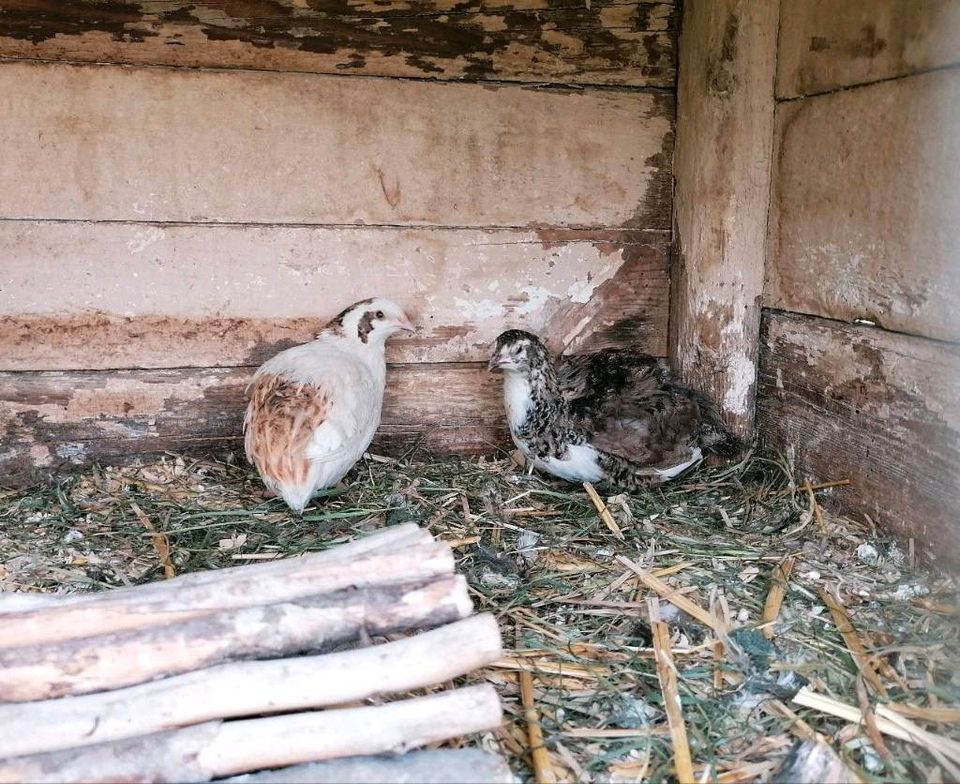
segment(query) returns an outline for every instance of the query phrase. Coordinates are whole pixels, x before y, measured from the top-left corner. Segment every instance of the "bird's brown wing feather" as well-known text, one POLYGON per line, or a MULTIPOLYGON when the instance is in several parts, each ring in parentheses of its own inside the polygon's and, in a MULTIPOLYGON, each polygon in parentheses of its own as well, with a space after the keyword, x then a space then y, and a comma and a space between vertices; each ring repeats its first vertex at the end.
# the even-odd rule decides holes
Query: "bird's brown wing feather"
POLYGON ((646 467, 669 468, 690 460, 693 447, 700 446, 724 454, 735 450, 739 445, 724 426, 710 401, 702 395, 673 381, 669 370, 661 360, 638 352, 607 349, 595 353, 561 358, 557 370, 560 387, 574 421, 590 434, 591 443, 597 448, 646 467))
POLYGON ((631 352, 609 350, 588 355, 565 358, 558 370, 558 379, 572 415, 588 433, 591 443, 597 448, 645 467, 670 467, 689 459, 699 420, 699 406, 683 390, 670 382, 667 369, 653 357, 631 352))
POLYGON ((246 455, 269 485, 299 486, 307 481, 312 462, 304 455, 316 429, 325 421, 330 409, 330 401, 326 392, 319 386, 301 383, 273 374, 266 373, 256 377, 251 385, 249 402, 244 423, 246 455))
POLYGON ((591 443, 598 449, 616 455, 640 466, 665 469, 688 461, 696 444, 696 433, 699 422, 699 410, 693 401, 666 393, 654 397, 626 399, 616 406, 608 406, 604 415, 592 419, 591 443))

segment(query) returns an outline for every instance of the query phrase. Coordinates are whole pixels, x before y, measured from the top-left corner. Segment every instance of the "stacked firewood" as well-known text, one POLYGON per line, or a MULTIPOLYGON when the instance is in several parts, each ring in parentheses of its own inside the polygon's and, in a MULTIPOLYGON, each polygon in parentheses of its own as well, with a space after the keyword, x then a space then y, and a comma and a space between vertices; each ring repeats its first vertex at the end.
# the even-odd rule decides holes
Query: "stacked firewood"
POLYGON ((0 782, 204 781, 258 771, 238 781, 511 781, 511 775, 500 757, 469 749, 424 751, 397 757, 379 757, 500 726, 501 708, 496 692, 486 683, 385 702, 378 697, 441 684, 498 659, 501 653, 500 635, 492 615, 472 616, 465 580, 455 573, 451 549, 416 526, 405 524, 317 554, 228 569, 190 574, 162 582, 92 594, 57 597, 0 593, 0 778, 0 782))

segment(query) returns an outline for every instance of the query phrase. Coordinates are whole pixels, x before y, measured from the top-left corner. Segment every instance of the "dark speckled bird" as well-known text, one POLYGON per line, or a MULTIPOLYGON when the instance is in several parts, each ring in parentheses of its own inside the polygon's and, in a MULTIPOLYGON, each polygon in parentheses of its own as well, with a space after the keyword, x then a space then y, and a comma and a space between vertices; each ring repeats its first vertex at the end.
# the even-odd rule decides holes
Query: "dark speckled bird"
POLYGON ((517 446, 535 467, 569 481, 599 483, 604 481, 631 491, 668 481, 696 466, 708 451, 731 457, 739 450, 739 442, 723 425, 708 398, 671 380, 669 369, 663 361, 635 351, 608 349, 578 356, 555 357, 533 333, 510 329, 499 336, 489 363, 490 369, 504 371, 504 401, 511 434, 517 446))

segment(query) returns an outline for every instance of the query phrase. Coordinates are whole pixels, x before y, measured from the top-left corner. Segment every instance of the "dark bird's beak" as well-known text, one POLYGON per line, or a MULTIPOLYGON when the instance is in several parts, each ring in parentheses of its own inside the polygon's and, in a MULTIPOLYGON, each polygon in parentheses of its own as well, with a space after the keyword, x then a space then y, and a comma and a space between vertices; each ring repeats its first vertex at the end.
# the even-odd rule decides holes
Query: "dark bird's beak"
POLYGON ((493 371, 498 369, 502 367, 502 363, 499 354, 498 354, 491 357, 488 363, 488 370, 493 371))

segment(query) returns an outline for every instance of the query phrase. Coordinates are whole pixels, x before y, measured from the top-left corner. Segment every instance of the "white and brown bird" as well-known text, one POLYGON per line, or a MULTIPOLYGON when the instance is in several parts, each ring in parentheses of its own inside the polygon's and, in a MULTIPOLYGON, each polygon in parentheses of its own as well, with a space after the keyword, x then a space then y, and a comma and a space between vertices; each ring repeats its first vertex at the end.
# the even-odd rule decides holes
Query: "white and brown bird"
POLYGON ((259 367, 249 387, 250 398, 244 422, 246 458, 255 465, 266 487, 283 498, 291 509, 301 513, 317 490, 337 484, 367 449, 380 423, 386 372, 385 341, 400 331, 415 331, 400 306, 384 298, 365 299, 348 307, 325 326, 314 341, 282 351, 259 367))
POLYGON ((723 425, 709 400, 698 392, 673 382, 666 364, 654 357, 628 350, 608 349, 578 356, 555 357, 534 334, 511 329, 499 335, 488 367, 504 371, 504 400, 512 439, 534 467, 569 481, 613 484, 631 490, 668 481, 700 463, 706 451, 731 457, 739 448, 739 443, 723 425))

